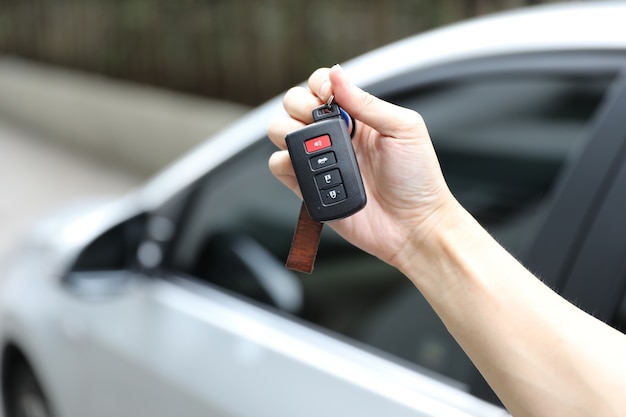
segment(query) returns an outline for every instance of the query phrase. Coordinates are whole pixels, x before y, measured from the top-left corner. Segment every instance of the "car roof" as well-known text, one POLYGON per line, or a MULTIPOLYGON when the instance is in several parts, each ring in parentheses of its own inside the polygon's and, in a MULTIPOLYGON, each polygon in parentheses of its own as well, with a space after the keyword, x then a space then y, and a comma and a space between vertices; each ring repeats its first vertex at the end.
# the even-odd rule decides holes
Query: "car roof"
POLYGON ((543 5, 499 13, 454 24, 413 36, 362 55, 343 65, 357 84, 371 84, 407 71, 456 61, 502 54, 582 50, 626 50, 626 1, 610 1, 543 5))
MULTIPOLYGON (((504 54, 583 50, 588 51, 626 50, 626 1, 571 3, 530 7, 474 19, 419 34, 377 49, 346 62, 343 66, 356 84, 365 87, 407 72, 457 61, 504 54)), ((140 204, 145 211, 154 209, 225 160, 255 142, 262 136, 269 120, 281 113, 281 98, 277 97, 264 104, 208 140, 156 176, 139 191, 140 204)))

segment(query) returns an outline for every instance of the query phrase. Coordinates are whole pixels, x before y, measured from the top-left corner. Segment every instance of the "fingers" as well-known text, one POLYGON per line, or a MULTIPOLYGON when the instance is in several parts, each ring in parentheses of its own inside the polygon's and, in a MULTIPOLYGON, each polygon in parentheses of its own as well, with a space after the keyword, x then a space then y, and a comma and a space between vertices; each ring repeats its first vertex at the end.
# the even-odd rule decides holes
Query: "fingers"
POLYGON ((287 116, 280 117, 277 117, 270 121, 267 130, 268 136, 275 146, 281 149, 286 149, 285 137, 289 133, 305 126, 305 123, 299 121, 287 116))
POLYGON ((382 135, 400 139, 429 137, 422 118, 417 112, 397 106, 373 96, 354 85, 348 78, 340 66, 336 65, 331 68, 321 68, 312 73, 308 81, 308 90, 302 87, 294 87, 287 92, 283 99, 284 108, 290 116, 301 124, 288 123, 284 119, 282 125, 273 127, 279 136, 270 136, 276 145, 284 149, 283 137, 289 132, 312 122, 311 110, 327 101, 331 94, 335 94, 335 100, 353 117, 378 131, 382 135))
POLYGON ((304 126, 313 122, 312 115, 312 110, 321 104, 320 100, 308 90, 302 87, 294 87, 287 91, 283 99, 283 105, 285 109, 290 117, 278 117, 272 120, 268 126, 267 132, 269 137, 275 145, 281 149, 286 149, 285 140, 285 136, 289 133, 304 126))
POLYGON ((373 128, 383 135, 398 138, 413 138, 427 134, 423 120, 417 112, 397 106, 373 96, 354 85, 348 78, 340 66, 336 65, 329 69, 322 69, 315 71, 309 79, 309 88, 322 101, 330 96, 331 91, 335 95, 335 99, 351 116, 373 128))
POLYGON ((285 149, 281 151, 278 151, 271 155, 269 161, 269 168, 272 174, 296 194, 301 197, 301 193, 296 179, 294 170, 288 153, 285 149))
POLYGON ((329 98, 333 92, 329 76, 330 70, 329 68, 319 68, 312 73, 308 80, 308 84, 310 89, 318 98, 322 103, 326 103, 329 98))
POLYGON ((308 90, 302 87, 292 87, 285 95, 283 99, 283 105, 288 114, 293 118, 306 124, 309 124, 313 122, 312 114, 312 110, 316 107, 322 104, 320 100, 308 90))

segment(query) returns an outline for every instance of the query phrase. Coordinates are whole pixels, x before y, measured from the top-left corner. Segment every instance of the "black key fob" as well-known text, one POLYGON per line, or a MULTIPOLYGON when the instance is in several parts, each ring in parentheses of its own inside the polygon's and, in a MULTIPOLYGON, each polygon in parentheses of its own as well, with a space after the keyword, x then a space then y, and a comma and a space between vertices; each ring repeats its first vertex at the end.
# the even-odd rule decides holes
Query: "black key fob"
POLYGON ((340 108, 335 102, 313 109, 313 123, 286 136, 286 143, 307 210, 311 218, 319 222, 327 222, 350 216, 364 207, 367 200, 361 176, 349 133, 340 108))

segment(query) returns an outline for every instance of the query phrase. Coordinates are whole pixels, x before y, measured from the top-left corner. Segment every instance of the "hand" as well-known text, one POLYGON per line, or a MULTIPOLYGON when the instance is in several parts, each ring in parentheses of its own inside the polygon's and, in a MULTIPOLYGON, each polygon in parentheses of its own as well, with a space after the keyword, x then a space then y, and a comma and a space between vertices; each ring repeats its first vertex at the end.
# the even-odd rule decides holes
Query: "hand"
POLYGON ((272 155, 269 162, 270 169, 275 176, 296 193, 300 193, 285 143, 285 134, 311 123, 313 108, 326 103, 331 94, 335 94, 335 101, 357 120, 357 129, 353 144, 362 174, 368 200, 366 207, 355 215, 329 224, 342 236, 362 249, 397 267, 401 266, 411 254, 411 250, 406 250, 409 242, 421 241, 449 210, 457 205, 445 182, 424 122, 418 113, 383 101, 352 85, 339 65, 329 69, 323 68, 313 72, 308 81, 308 89, 295 87, 288 91, 284 97, 283 104, 289 116, 273 120, 268 127, 268 136, 281 150, 272 155))

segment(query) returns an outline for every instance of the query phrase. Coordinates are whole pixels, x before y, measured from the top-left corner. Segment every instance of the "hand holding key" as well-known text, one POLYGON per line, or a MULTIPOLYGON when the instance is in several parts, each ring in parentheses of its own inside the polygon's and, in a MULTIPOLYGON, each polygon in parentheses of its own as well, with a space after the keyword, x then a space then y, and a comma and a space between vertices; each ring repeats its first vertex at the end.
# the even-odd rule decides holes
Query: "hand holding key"
MULTIPOLYGON (((357 132, 352 142, 361 171, 368 200, 367 206, 360 212, 347 218, 330 224, 337 232, 357 246, 396 266, 403 261, 398 256, 403 254, 407 242, 417 236, 425 236, 442 215, 457 204, 445 183, 426 128, 419 114, 377 99, 350 83, 340 67, 316 70, 309 79, 309 89, 298 87, 292 89, 284 96, 284 106, 290 117, 273 120, 267 130, 271 140, 282 149, 286 149, 285 136, 312 123, 312 110, 326 103, 331 94, 335 94, 335 101, 357 120, 357 132)), ((286 151, 279 151, 270 158, 270 168, 277 177, 297 194, 301 195, 290 158, 286 151)))
POLYGON ((312 219, 321 222, 337 220, 353 214, 364 207, 366 203, 366 197, 358 165, 351 142, 351 138, 339 106, 332 102, 332 95, 327 104, 317 107, 312 112, 314 123, 287 134, 285 139, 295 173, 305 205, 312 219))

